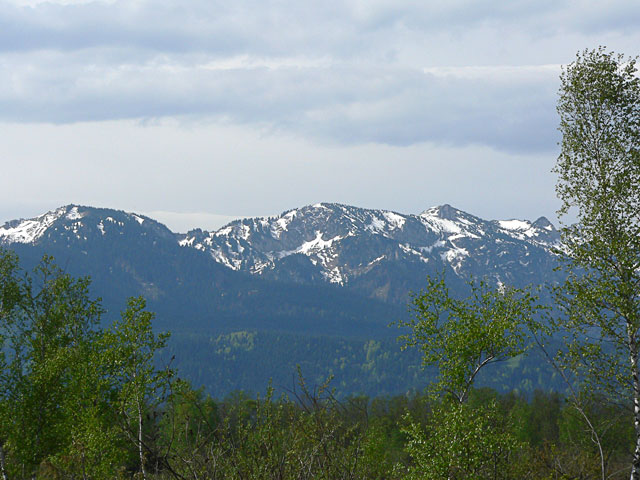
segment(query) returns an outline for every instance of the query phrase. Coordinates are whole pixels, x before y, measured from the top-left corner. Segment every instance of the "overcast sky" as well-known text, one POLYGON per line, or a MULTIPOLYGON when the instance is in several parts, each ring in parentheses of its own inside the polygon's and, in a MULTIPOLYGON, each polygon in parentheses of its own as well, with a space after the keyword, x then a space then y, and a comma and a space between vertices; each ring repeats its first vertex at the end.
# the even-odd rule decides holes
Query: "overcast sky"
POLYGON ((561 66, 571 63, 577 51, 602 45, 626 55, 640 54, 640 1, 483 0, 413 1, 397 0, 224 0, 150 0, 74 1, 0 0, 0 221, 39 214, 70 202, 147 213, 179 231, 196 226, 212 229, 234 217, 277 214, 288 209, 325 200, 415 214, 431 206, 447 203, 487 219, 548 217, 555 221, 554 175, 550 172, 558 153, 556 102, 561 66))

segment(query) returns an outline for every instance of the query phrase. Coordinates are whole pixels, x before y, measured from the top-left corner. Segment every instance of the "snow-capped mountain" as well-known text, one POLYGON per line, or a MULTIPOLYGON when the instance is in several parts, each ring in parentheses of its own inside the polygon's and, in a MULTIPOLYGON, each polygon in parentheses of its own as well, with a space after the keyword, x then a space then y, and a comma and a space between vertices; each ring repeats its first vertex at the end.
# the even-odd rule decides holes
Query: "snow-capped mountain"
POLYGON ((7 245, 16 243, 27 244, 38 244, 51 240, 59 243, 62 238, 66 238, 68 242, 73 243, 86 241, 93 235, 104 236, 108 234, 123 235, 127 233, 139 234, 143 236, 152 235, 160 238, 173 240, 174 234, 163 225, 145 216, 116 210, 80 206, 76 205, 67 205, 31 219, 22 219, 10 221, 0 227, 0 245, 7 245))
MULTIPOLYGON (((62 207, 35 218, 11 221, 0 227, 0 247, 15 250, 24 269, 31 270, 45 254, 53 255, 61 269, 74 276, 90 275, 92 297, 102 297, 106 323, 118 317, 128 296, 143 295, 156 315, 154 328, 173 332, 172 351, 181 362, 180 371, 196 385, 207 384, 214 395, 242 388, 262 388, 274 375, 283 386, 291 377, 291 366, 300 365, 320 382, 335 372, 347 393, 386 392, 392 394, 425 387, 418 354, 409 361, 397 349, 398 330, 387 325, 407 315, 408 292, 421 290, 427 275, 445 272, 452 295, 462 295, 468 275, 516 285, 554 281, 555 258, 549 248, 558 241, 558 233, 546 219, 487 221, 446 205, 429 209, 418 216, 325 203, 288 211, 276 217, 238 220, 213 233, 199 230, 177 235, 151 218, 121 211, 72 205, 62 207), (257 338, 250 350, 238 350, 237 338, 257 338), (372 339, 379 342, 378 361, 373 369, 370 362, 372 339), (347 375, 339 365, 347 358, 353 367, 347 375)), ((537 370, 534 379, 511 372, 509 386, 536 385, 540 382, 537 370)))
MULTIPOLYGON (((312 285, 330 284, 349 287, 369 296, 392 302, 407 303, 407 292, 420 290, 426 276, 445 270, 451 282, 463 282, 471 276, 488 278, 497 283, 521 285, 546 281, 553 277, 554 258, 549 249, 558 242, 559 234, 544 216, 533 222, 524 220, 484 220, 447 205, 430 208, 417 215, 361 208, 333 203, 321 203, 287 211, 278 216, 237 220, 213 233, 197 229, 184 234, 174 234, 163 225, 145 216, 113 210, 68 205, 29 220, 15 220, 0 227, 0 245, 46 245, 86 251, 91 246, 117 245, 147 257, 155 250, 160 256, 169 251, 198 251, 198 262, 213 261, 231 271, 241 272, 259 278, 312 285)), ((162 262, 163 258, 149 259, 149 263, 162 262)), ((144 277, 144 272, 137 272, 138 277, 144 277)))
POLYGON ((128 296, 143 295, 151 302, 157 310, 174 311, 186 303, 192 303, 194 310, 205 310, 210 307, 192 300, 194 296, 199 296, 203 283, 210 289, 222 284, 228 285, 233 272, 211 260, 209 256, 196 251, 186 251, 178 245, 175 234, 162 224, 145 216, 117 210, 73 205, 68 205, 34 218, 11 221, 0 227, 0 247, 9 248, 17 252, 24 268, 29 269, 36 265, 44 254, 53 255, 61 268, 75 276, 91 276, 95 294, 103 298, 107 306, 118 311, 128 296))
POLYGON ((345 289, 337 289, 329 285, 285 284, 260 276, 254 276, 232 270, 217 261, 207 252, 181 246, 180 241, 183 236, 175 234, 163 225, 145 216, 109 209, 68 205, 35 218, 11 221, 0 227, 0 247, 12 249, 19 255, 23 268, 30 270, 39 262, 43 254, 53 255, 58 265, 73 276, 91 276, 93 294, 101 297, 107 310, 114 312, 121 310, 128 296, 143 295, 149 302, 150 308, 157 313, 157 323, 176 332, 188 327, 220 332, 245 328, 270 329, 299 333, 310 332, 348 336, 364 332, 370 335, 387 335, 387 323, 397 316, 396 306, 382 303, 345 289))
POLYGON ((544 216, 533 222, 521 220, 486 221, 447 205, 431 208, 418 215, 402 214, 390 211, 365 209, 339 204, 323 203, 287 211, 276 217, 237 220, 214 232, 195 230, 179 237, 180 245, 208 252, 215 260, 231 269, 271 278, 309 283, 325 282, 368 290, 376 297, 393 300, 401 293, 420 286, 415 282, 424 281, 425 276, 444 269, 457 278, 467 278, 471 275, 492 278, 497 282, 521 284, 531 283, 552 268, 553 259, 549 250, 558 240, 559 234, 544 216))

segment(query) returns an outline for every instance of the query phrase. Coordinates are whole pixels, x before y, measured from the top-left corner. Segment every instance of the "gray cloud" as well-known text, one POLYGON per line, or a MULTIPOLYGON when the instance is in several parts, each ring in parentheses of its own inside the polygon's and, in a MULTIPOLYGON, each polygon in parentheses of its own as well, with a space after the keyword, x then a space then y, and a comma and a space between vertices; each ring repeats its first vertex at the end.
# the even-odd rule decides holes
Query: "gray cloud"
POLYGON ((341 144, 376 143, 405 146, 429 141, 446 145, 482 145, 504 151, 541 152, 556 148, 555 105, 559 70, 543 66, 570 62, 576 50, 602 43, 618 49, 640 44, 640 33, 631 26, 640 22, 640 6, 621 0, 606 2, 535 0, 496 2, 489 0, 454 0, 447 2, 415 2, 407 0, 329 0, 325 2, 194 0, 186 3, 175 0, 114 1, 71 4, 48 2, 29 7, 6 1, 0 3, 0 118, 6 121, 68 123, 98 120, 180 117, 185 121, 201 119, 255 126, 341 144), (487 65, 485 70, 459 67, 487 65))
POLYGON ((483 144, 506 150, 547 150, 555 147, 555 126, 554 95, 558 70, 543 69, 543 74, 532 78, 526 67, 524 75, 499 69, 487 69, 479 76, 469 75, 463 70, 437 75, 419 68, 331 63, 324 65, 322 60, 297 67, 294 60, 281 66, 268 64, 230 66, 207 63, 196 63, 197 59, 167 59, 143 64, 91 65, 88 52, 65 54, 33 53, 34 61, 25 65, 22 56, 14 56, 0 72, 0 119, 18 121, 64 123, 77 121, 174 116, 205 116, 242 124, 263 125, 320 139, 345 143, 375 142, 404 145, 427 141, 448 144, 483 144))
POLYGON ((447 2, 417 2, 406 0, 328 0, 324 2, 257 0, 230 2, 219 0, 192 0, 187 3, 176 0, 119 0, 112 2, 89 2, 78 4, 46 2, 27 7, 5 0, 0 6, 0 49, 7 51, 21 51, 37 49, 52 49, 74 50, 99 47, 119 47, 166 52, 248 53, 282 55, 294 52, 301 54, 329 54, 339 57, 372 53, 387 45, 403 48, 403 41, 409 37, 417 41, 428 39, 434 32, 449 32, 472 31, 481 28, 494 28, 502 32, 519 30, 527 37, 549 36, 627 30, 640 21, 640 4, 621 0, 595 3, 590 1, 518 0, 499 2, 491 0, 451 0, 447 2))

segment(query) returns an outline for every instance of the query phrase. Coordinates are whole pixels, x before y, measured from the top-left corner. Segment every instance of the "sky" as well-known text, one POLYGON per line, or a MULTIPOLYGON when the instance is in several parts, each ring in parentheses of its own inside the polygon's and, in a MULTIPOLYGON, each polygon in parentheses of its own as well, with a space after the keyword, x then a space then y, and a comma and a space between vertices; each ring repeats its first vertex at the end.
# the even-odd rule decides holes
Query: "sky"
POLYGON ((0 222, 37 215, 69 203, 121 209, 146 214, 181 232, 194 227, 214 229, 236 217, 275 215, 289 209, 319 202, 335 202, 413 214, 444 202, 486 219, 532 219, 545 216, 555 222, 558 205, 552 169, 559 153, 556 106, 561 67, 572 62, 577 52, 602 46, 632 56, 640 53, 640 1, 486 0, 411 1, 403 0, 187 0, 0 0, 0 222))

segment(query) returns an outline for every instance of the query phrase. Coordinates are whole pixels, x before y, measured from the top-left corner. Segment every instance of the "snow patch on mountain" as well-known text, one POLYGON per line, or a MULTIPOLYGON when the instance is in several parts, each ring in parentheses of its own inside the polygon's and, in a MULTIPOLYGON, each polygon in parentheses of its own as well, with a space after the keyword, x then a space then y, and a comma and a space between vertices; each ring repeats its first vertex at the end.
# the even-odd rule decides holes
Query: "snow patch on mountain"
POLYGON ((397 229, 402 229, 406 222, 406 219, 402 216, 393 212, 386 211, 382 212, 384 217, 387 221, 389 225, 390 229, 394 230, 397 229))
POLYGON ((452 267, 455 272, 459 273, 461 266, 465 259, 465 257, 469 257, 469 253, 467 249, 453 246, 455 247, 441 253, 441 257, 442 261, 449 263, 452 267))
POLYGON ((185 237, 178 242, 181 247, 192 247, 194 246, 195 238, 196 237, 185 237))
POLYGON ((52 211, 48 212, 38 217, 31 219, 24 219, 6 223, 3 227, 0 227, 0 242, 5 243, 22 243, 26 244, 35 242, 59 219, 65 215, 69 215, 73 218, 80 218, 76 206, 69 211, 67 207, 62 207, 52 211))
POLYGON ((433 249, 445 247, 446 243, 444 240, 439 240, 437 241, 431 245, 427 246, 419 247, 421 252, 430 254, 433 250, 433 249))
POLYGON ((374 259, 367 264, 367 266, 371 266, 377 263, 386 258, 386 255, 382 255, 374 259))
POLYGON ((339 240, 343 237, 337 236, 328 240, 323 240, 323 233, 320 231, 316 231, 316 238, 310 241, 304 243, 297 249, 296 249, 295 253, 302 253, 308 255, 311 253, 316 253, 327 248, 329 248, 334 244, 332 243, 339 240))
POLYGON ((417 250, 408 244, 399 244, 399 248, 405 253, 412 255, 418 256, 421 261, 427 264, 429 260, 428 257, 424 257, 423 254, 421 250, 417 250))
POLYGON ((420 216, 423 223, 428 231, 434 231, 439 233, 443 233, 460 234, 462 230, 459 224, 451 220, 440 218, 430 214, 424 213, 420 215, 420 216))
POLYGON ((365 227, 365 228, 373 233, 380 233, 384 231, 385 223, 383 220, 379 218, 374 216, 370 223, 365 227))
POLYGON ((77 206, 73 206, 69 211, 65 217, 69 220, 77 220, 82 218, 82 216, 79 212, 77 206))
POLYGON ((511 235, 517 238, 522 239, 525 237, 531 238, 539 235, 539 231, 537 228, 533 227, 531 223, 527 221, 515 220, 502 220, 497 222, 502 229, 507 231, 511 235))
POLYGON ((213 233, 213 235, 218 236, 226 236, 230 235, 233 230, 233 227, 231 226, 226 226, 217 231, 218 232, 213 233))
POLYGON ((328 282, 333 284, 344 285, 345 281, 342 274, 337 266, 327 271, 322 272, 322 275, 328 282))
POLYGON ((250 238, 251 231, 250 227, 247 225, 243 223, 241 227, 241 231, 240 238, 244 240, 248 240, 249 236, 250 238))
MULTIPOLYGON (((241 265, 241 260, 234 258, 229 258, 229 256, 224 254, 221 249, 213 249, 209 251, 213 258, 220 263, 233 270, 239 270, 241 265)), ((195 248, 202 250, 206 250, 200 243, 195 248)))
POLYGON ((122 227, 124 226, 124 222, 117 220, 110 216, 107 216, 105 220, 118 226, 122 227))
POLYGON ((508 230, 514 230, 519 231, 528 230, 531 226, 530 222, 518 220, 512 219, 514 220, 499 220, 498 223, 501 228, 508 230))

